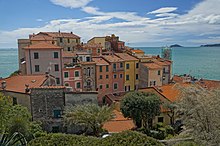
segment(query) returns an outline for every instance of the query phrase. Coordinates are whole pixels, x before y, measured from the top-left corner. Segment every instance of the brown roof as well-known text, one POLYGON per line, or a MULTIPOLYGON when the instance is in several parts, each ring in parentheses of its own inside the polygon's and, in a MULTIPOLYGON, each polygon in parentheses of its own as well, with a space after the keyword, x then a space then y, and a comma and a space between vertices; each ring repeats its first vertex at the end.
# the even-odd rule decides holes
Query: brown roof
POLYGON ((62 53, 62 57, 68 58, 69 57, 76 57, 77 56, 76 53, 67 51, 63 51, 62 53))
POLYGON ((131 52, 136 53, 145 53, 143 52, 145 51, 141 50, 137 49, 139 50, 131 50, 131 52))
POLYGON ((40 41, 49 40, 47 41, 53 40, 57 40, 52 37, 47 35, 40 34, 36 34, 38 35, 31 35, 30 40, 33 41, 40 41))
POLYGON ((18 75, 19 76, 14 76, 0 80, 2 81, 0 82, 5 81, 6 81, 6 89, 4 90, 9 91, 23 93, 25 93, 25 84, 28 84, 29 86, 29 88, 33 88, 40 87, 47 79, 46 75, 18 75))
POLYGON ((62 47, 57 46, 47 42, 39 42, 39 43, 25 47, 23 48, 26 49, 62 49, 62 47))
POLYGON ((67 38, 80 39, 80 37, 75 34, 74 34, 70 32, 71 33, 63 32, 39 32, 42 33, 47 34, 53 37, 62 37, 67 38))
POLYGON ((93 61, 91 62, 79 62, 83 65, 87 65, 94 64, 96 63, 93 61))
POLYGON ((153 62, 148 62, 150 63, 143 63, 141 64, 150 69, 162 69, 162 66, 159 65, 153 62))
POLYGON ((129 130, 135 127, 135 126, 132 120, 124 117, 121 112, 120 112, 116 110, 114 110, 114 112, 115 118, 105 123, 103 126, 104 129, 108 130, 108 132, 115 133, 115 132, 119 132, 127 130, 129 130))
POLYGON ((96 64, 97 65, 109 65, 109 63, 105 61, 102 57, 93 57, 92 59, 96 64))
POLYGON ((118 62, 123 61, 123 60, 115 55, 103 55, 103 58, 110 62, 118 62))
POLYGON ((96 43, 90 43, 88 44, 89 43, 83 45, 84 48, 101 48, 104 47, 100 44, 96 43))
POLYGON ((138 59, 126 53, 115 53, 115 55, 116 55, 122 59, 126 61, 138 61, 138 59))
POLYGON ((162 66, 171 65, 172 63, 172 61, 160 59, 154 59, 156 60, 152 60, 157 64, 162 66))

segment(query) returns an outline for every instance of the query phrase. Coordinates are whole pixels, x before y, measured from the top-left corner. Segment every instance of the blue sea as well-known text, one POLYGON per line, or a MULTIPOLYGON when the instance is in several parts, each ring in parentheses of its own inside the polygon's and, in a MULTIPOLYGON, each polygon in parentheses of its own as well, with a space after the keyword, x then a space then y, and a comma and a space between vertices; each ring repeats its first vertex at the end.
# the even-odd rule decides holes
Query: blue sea
MULTIPOLYGON (((186 74, 190 74, 198 78, 203 78, 216 80, 220 80, 220 47, 182 47, 178 48, 173 48, 172 50, 173 70, 173 74, 177 74, 179 75, 186 74)), ((18 70, 18 53, 17 49, 0 49, 0 77, 6 77, 10 75, 14 71, 18 70)), ((161 47, 137 47, 140 49, 144 50, 146 54, 160 55, 161 53, 161 47)))

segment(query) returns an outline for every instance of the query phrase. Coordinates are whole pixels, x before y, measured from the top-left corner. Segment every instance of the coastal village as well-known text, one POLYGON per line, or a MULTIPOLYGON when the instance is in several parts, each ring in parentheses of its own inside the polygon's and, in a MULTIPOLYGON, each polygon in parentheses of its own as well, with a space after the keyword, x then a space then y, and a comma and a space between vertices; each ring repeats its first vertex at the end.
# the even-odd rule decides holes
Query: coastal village
MULTIPOLYGON (((19 70, 18 74, 7 78, 0 78, 0 91, 5 95, 13 97, 13 105, 19 104, 27 107, 31 114, 33 121, 41 121, 44 125, 44 129, 49 132, 62 132, 77 133, 77 128, 69 129, 63 128, 63 117, 65 106, 89 103, 96 104, 100 106, 105 105, 114 105, 114 118, 107 122, 103 126, 109 133, 115 133, 135 128, 132 119, 124 117, 120 110, 120 102, 126 93, 134 91, 149 92, 153 93, 160 97, 161 102, 171 103, 176 101, 180 92, 175 86, 177 85, 188 86, 192 84, 196 84, 206 89, 215 89, 220 86, 220 82, 202 79, 197 80, 189 75, 177 76, 179 75, 172 75, 172 61, 170 57, 171 54, 152 56, 154 55, 148 55, 142 50, 130 48, 117 36, 113 34, 109 36, 96 36, 87 41, 87 43, 81 42, 80 37, 72 32, 40 32, 36 34, 30 34, 27 39, 18 39, 19 70)), ((172 116, 172 111, 161 106, 161 114, 152 120, 154 125, 159 122, 167 125, 175 124, 178 117, 172 116)))

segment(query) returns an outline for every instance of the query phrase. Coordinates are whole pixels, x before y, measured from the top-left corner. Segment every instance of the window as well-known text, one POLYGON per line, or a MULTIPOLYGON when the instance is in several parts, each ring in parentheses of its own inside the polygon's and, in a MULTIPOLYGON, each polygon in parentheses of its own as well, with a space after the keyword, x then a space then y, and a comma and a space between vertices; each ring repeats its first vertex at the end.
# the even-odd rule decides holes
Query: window
POLYGON ((69 38, 67 39, 68 43, 70 43, 70 39, 69 38))
POLYGON ((17 98, 15 97, 13 97, 13 105, 17 105, 17 98))
POLYGON ((102 89, 102 85, 100 85, 100 89, 102 89))
POLYGON ((60 84, 60 78, 56 78, 56 84, 60 84))
POLYGON ((99 79, 102 79, 102 75, 101 74, 99 79))
POLYGON ((120 63, 120 68, 123 68, 123 63, 120 63))
POLYGON ((110 78, 109 77, 109 75, 106 75, 106 79, 110 78))
POLYGON ((139 77, 137 73, 136 75, 136 79, 137 81, 139 77))
POLYGON ((60 38, 60 43, 64 42, 63 41, 63 38, 60 38))
POLYGON ((54 52, 54 58, 59 58, 58 53, 59 52, 54 52))
POLYGON ((100 53, 100 49, 99 50, 98 48, 97 53, 100 53))
POLYGON ((77 88, 81 88, 81 86, 80 82, 77 82, 76 87, 77 88))
POLYGON ((34 55, 34 59, 39 59, 39 53, 35 52, 34 55))
POLYGON ((90 62, 90 57, 86 57, 86 62, 90 62))
POLYGON ((110 88, 109 87, 109 84, 106 84, 106 89, 110 88))
POLYGON ((64 72, 64 78, 68 78, 69 77, 69 73, 68 72, 64 72))
POLYGON ((127 91, 127 86, 125 86, 124 90, 127 91))
POLYGON ((126 64, 126 69, 129 69, 129 64, 126 64))
POLYGON ((56 64, 53 66, 55 67, 55 71, 59 71, 59 66, 60 65, 56 64))
POLYGON ((54 118, 61 118, 61 110, 53 110, 54 116, 54 118))
POLYGON ((160 75, 160 70, 158 70, 158 75, 160 75))
POLYGON ((164 118, 162 117, 158 117, 158 122, 164 123, 162 122, 164 122, 164 118))
POLYGON ((65 83, 64 86, 68 87, 69 85, 69 83, 65 83))
POLYGON ((68 51, 71 51, 70 47, 68 47, 68 51))
POLYGON ((106 66, 106 72, 110 71, 109 70, 109 66, 106 66))
POLYGON ((163 68, 163 73, 165 73, 165 68, 163 68))
POLYGON ((35 65, 35 72, 39 72, 40 70, 39 65, 35 65))
POLYGON ((118 88, 118 84, 116 83, 114 83, 114 89, 116 90, 118 88))
POLYGON ((75 77, 79 77, 79 71, 75 71, 75 77))
POLYGON ((129 78, 129 75, 126 75, 126 79, 128 82, 129 78))
POLYGON ((139 68, 139 63, 136 63, 136 68, 139 68))
POLYGON ((114 79, 118 78, 117 77, 116 73, 115 75, 114 73, 114 79))
POLYGON ((120 74, 120 78, 123 78, 123 74, 120 74))
POLYGON ((113 69, 116 70, 116 63, 113 64, 113 69))
POLYGON ((153 85, 156 86, 156 81, 153 81, 153 85))
POLYGON ((100 72, 102 72, 102 66, 100 66, 99 69, 100 72))

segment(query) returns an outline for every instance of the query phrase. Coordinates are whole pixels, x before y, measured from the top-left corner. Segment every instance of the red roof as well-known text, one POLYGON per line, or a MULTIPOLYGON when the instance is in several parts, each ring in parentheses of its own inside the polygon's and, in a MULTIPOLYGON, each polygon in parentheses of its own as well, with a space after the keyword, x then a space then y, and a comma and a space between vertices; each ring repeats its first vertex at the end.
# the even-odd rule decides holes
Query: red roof
POLYGON ((115 53, 115 55, 116 55, 122 59, 126 61, 138 61, 138 59, 126 53, 115 53))
POLYGON ((93 57, 92 59, 96 64, 97 65, 108 65, 110 64, 101 57, 93 57))
POLYGON ((114 110, 114 112, 115 118, 105 123, 103 126, 104 129, 108 130, 108 132, 114 133, 123 131, 128 130, 129 130, 135 127, 135 126, 133 122, 133 120, 129 119, 124 117, 122 113, 116 110, 114 110))
POLYGON ((142 65, 143 65, 150 69, 162 69, 162 66, 159 65, 153 62, 148 62, 150 63, 142 63, 142 65))
POLYGON ((62 32, 41 32, 39 33, 44 33, 49 35, 53 37, 61 37, 68 38, 79 39, 81 38, 77 35, 72 33, 62 32))
POLYGON ((62 53, 62 57, 68 58, 69 57, 76 57, 77 56, 76 53, 71 52, 67 51, 63 51, 62 53))
POLYGON ((6 89, 4 90, 9 91, 16 92, 25 93, 26 86, 25 88, 26 83, 28 86, 29 84, 29 88, 37 88, 43 85, 43 84, 47 79, 46 75, 17 75, 19 76, 14 76, 0 80, 2 81, 0 82, 5 81, 6 81, 6 89))
POLYGON ((103 55, 103 58, 110 62, 119 62, 123 61, 123 60, 115 55, 103 55))
POLYGON ((39 42, 39 43, 25 47, 23 48, 26 49, 62 49, 62 47, 57 46, 47 42, 39 42))

